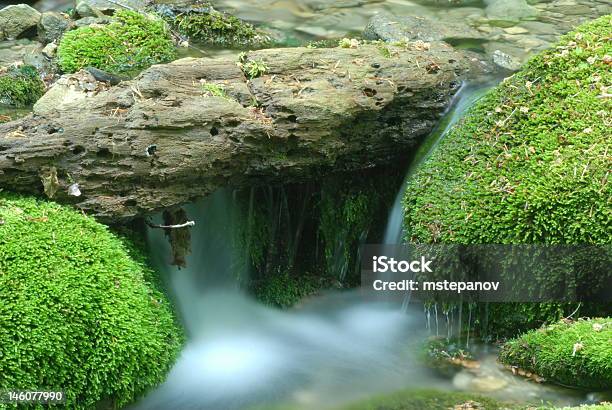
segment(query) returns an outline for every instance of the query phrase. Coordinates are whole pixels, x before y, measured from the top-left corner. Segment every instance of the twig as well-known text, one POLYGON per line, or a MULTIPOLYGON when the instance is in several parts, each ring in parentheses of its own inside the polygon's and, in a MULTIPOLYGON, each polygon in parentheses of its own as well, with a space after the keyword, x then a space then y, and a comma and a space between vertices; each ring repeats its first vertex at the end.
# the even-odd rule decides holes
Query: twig
POLYGON ((579 302, 577 308, 568 316, 563 320, 568 320, 575 314, 576 314, 581 306, 581 302, 579 302))
POLYGON ((195 221, 188 221, 184 223, 175 225, 162 225, 154 224, 148 221, 146 221, 146 223, 149 227, 153 228, 166 229, 178 229, 195 226, 195 221))

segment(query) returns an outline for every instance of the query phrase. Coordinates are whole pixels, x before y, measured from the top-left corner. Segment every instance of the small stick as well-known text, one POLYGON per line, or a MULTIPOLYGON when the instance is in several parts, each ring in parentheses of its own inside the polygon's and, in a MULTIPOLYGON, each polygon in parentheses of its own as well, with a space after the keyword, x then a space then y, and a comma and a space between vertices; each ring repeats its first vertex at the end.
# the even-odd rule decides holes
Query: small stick
POLYGON ((167 229, 178 229, 195 226, 195 221, 188 221, 182 224, 172 225, 164 225, 152 224, 151 222, 147 221, 146 220, 146 224, 150 227, 152 228, 167 229))

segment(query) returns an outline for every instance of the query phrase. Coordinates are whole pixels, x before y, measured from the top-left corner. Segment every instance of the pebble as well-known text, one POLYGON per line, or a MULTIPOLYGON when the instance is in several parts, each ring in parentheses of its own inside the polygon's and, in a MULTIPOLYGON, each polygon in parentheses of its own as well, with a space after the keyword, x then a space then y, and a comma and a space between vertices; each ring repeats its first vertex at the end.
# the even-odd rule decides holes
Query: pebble
POLYGON ((513 35, 520 34, 529 33, 529 32, 526 28, 518 26, 514 26, 512 27, 504 28, 503 30, 507 33, 513 35))

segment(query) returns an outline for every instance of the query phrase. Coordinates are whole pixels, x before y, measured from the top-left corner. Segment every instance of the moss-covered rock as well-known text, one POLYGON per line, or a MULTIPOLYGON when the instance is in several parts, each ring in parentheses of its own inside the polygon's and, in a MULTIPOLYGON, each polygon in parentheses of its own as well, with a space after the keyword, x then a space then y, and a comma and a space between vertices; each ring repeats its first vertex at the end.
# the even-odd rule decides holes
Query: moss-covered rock
POLYGON ((208 13, 187 13, 176 17, 174 23, 175 27, 182 33, 194 39, 199 41, 223 45, 240 45, 263 44, 269 41, 262 33, 257 30, 250 24, 241 20, 234 16, 220 12, 215 11, 208 13))
POLYGON ((27 65, 23 65, 19 67, 10 67, 5 74, 0 74, 0 104, 7 105, 12 107, 21 108, 35 103, 43 94, 45 90, 45 86, 40 77, 38 72, 34 67, 27 65))
POLYGON ((589 389, 608 389, 612 384, 612 318, 604 319, 580 320, 570 323, 563 321, 527 333, 506 343, 500 352, 499 358, 503 363, 534 372, 551 381, 570 386, 589 389))
POLYGON ((107 25, 94 25, 80 28, 68 32, 62 37, 57 52, 58 62, 63 71, 71 73, 90 66, 113 73, 132 73, 158 63, 169 61, 176 57, 176 51, 167 25, 161 18, 150 15, 146 15, 127 10, 121 10, 116 13, 112 22, 107 25))
POLYGON ((456 408, 463 408, 489 410, 504 409, 508 409, 512 407, 496 400, 478 395, 469 393, 432 390, 406 390, 390 394, 379 396, 344 407, 343 410, 379 410, 383 409, 388 410, 446 410, 456 408))
POLYGON ((108 231, 106 227, 76 211, 48 202, 0 193, 0 324, 0 388, 31 390, 61 388, 66 391, 67 407, 78 409, 93 408, 99 402, 111 403, 118 408, 131 401, 149 388, 161 382, 178 353, 182 342, 182 335, 166 298, 155 286, 154 273, 147 267, 135 248, 108 231))
POLYGON ((482 99, 449 134, 411 182, 405 198, 406 224, 410 240, 430 242, 485 243, 610 243, 610 222, 612 211, 608 202, 612 192, 607 176, 612 145, 606 123, 609 119, 610 102, 601 89, 612 81, 609 57, 612 51, 609 35, 612 16, 605 16, 580 28, 564 38, 558 46, 532 59, 521 72, 508 79, 482 99))
POLYGON ((271 41, 270 36, 261 30, 256 29, 253 25, 232 15, 215 10, 207 1, 179 2, 175 4, 171 2, 162 2, 155 7, 157 13, 163 17, 172 27, 180 33, 198 42, 226 46, 263 46, 271 41))
MULTIPOLYGON (((539 243, 552 244, 609 244, 612 237, 610 223, 612 212, 609 203, 612 193, 608 175, 612 143, 609 137, 610 101, 607 87, 612 81, 610 58, 612 51, 609 34, 612 17, 606 16, 582 26, 562 39, 559 45, 533 58, 523 69, 483 97, 450 132, 410 182, 404 200, 407 241, 422 242, 476 244, 488 243, 497 244, 539 243)), ((557 319, 568 307, 557 304, 510 305, 495 304, 488 307, 480 322, 501 335, 513 334, 519 329, 557 319)))

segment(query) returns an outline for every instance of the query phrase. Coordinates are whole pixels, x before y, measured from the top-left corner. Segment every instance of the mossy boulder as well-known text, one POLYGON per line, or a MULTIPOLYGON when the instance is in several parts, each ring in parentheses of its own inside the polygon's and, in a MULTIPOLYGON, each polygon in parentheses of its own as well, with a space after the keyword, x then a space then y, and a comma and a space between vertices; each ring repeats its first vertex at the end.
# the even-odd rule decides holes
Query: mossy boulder
POLYGON ((66 391, 66 408, 89 409, 103 402, 119 408, 162 381, 180 349, 183 338, 166 297, 155 285, 155 277, 136 248, 113 234, 103 225, 77 211, 52 203, 0 192, 0 321, 0 388, 31 390, 60 388, 66 391))
POLYGON ((25 65, 18 67, 10 67, 4 74, 0 74, 0 105, 6 105, 11 107, 22 108, 35 103, 43 94, 45 90, 45 86, 41 79, 37 70, 33 66, 25 65))
POLYGON ((610 99, 605 97, 603 88, 612 81, 609 59, 612 51, 609 35, 612 16, 605 16, 564 37, 559 45, 532 59, 521 72, 508 79, 481 99, 457 126, 453 128, 410 183, 405 198, 405 222, 410 240, 424 242, 491 243, 605 244, 611 241, 610 221, 612 212, 608 202, 612 192, 607 176, 612 145, 607 124, 610 111, 610 99))
POLYGON ((210 4, 180 5, 171 4, 160 5, 156 8, 158 13, 178 32, 197 42, 227 46, 263 46, 271 42, 269 35, 250 24, 232 15, 215 10, 210 4))
POLYGON ((579 388, 601 390, 610 388, 612 384, 612 318, 581 320, 574 322, 563 321, 527 333, 505 344, 499 354, 500 362, 536 373, 550 381, 579 388))
MULTIPOLYGON (((449 133, 409 183, 404 200, 406 239, 411 242, 477 244, 609 244, 612 237, 611 225, 612 209, 609 204, 612 193, 609 181, 609 165, 612 142, 609 137, 610 105, 608 86, 612 81, 611 60, 612 48, 608 35, 612 17, 608 15, 583 25, 563 38, 557 46, 535 57, 526 64, 523 70, 509 78, 482 98, 449 133)), ((538 325, 557 318, 568 310, 566 306, 558 304, 496 304, 488 306, 488 328, 503 336, 514 334, 520 328, 538 325)), ((591 283, 594 288, 601 284, 591 283)))
POLYGON ((68 32, 62 37, 57 52, 57 56, 60 68, 66 72, 71 73, 87 67, 92 67, 113 73, 133 73, 158 63, 170 61, 176 57, 176 51, 167 24, 160 18, 153 15, 147 15, 128 10, 120 10, 115 13, 112 23, 105 25, 93 25, 79 28, 68 32))
POLYGON ((345 407, 342 410, 421 410, 425 409, 432 410, 446 410, 456 408, 479 409, 485 410, 508 409, 512 407, 493 399, 470 393, 442 391, 434 390, 407 390, 371 398, 345 407))

